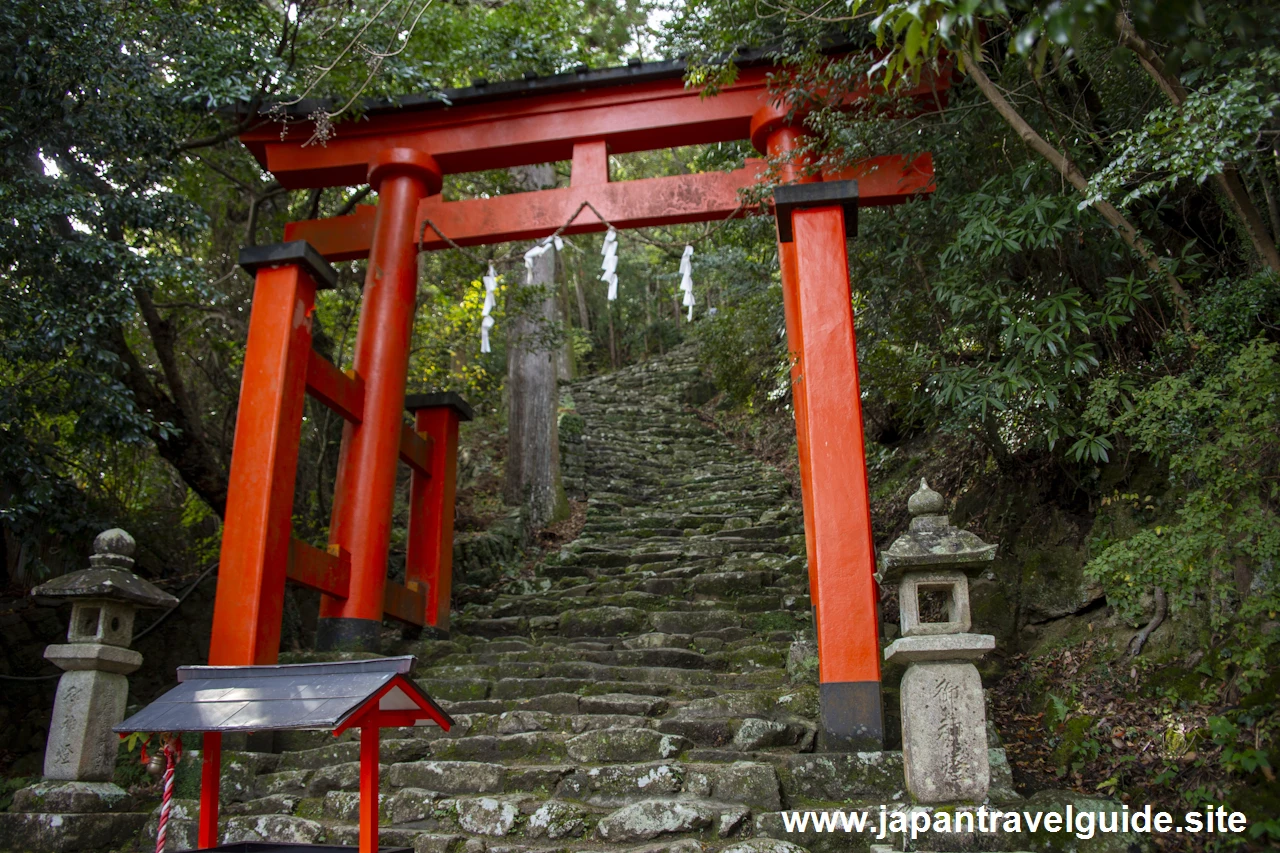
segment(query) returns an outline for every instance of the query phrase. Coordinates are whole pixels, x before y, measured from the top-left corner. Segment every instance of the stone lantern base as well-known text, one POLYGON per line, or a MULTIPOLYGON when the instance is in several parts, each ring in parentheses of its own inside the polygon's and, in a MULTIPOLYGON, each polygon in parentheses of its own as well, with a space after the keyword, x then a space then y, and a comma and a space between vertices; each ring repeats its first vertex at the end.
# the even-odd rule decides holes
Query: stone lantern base
POLYGON ((911 663, 901 681, 904 777, 907 788, 922 802, 941 803, 965 801, 982 803, 990 788, 990 775, 983 689, 978 671, 972 663, 962 661, 911 663))
POLYGON ((38 851, 52 853, 85 853, 116 848, 136 838, 148 818, 148 813, 130 811, 135 806, 127 792, 110 782, 62 782, 44 781, 17 791, 10 812, 0 814, 0 849, 38 851))
POLYGON ((141 666, 142 656, 135 650, 94 643, 72 643, 47 646, 44 657, 65 670, 58 684, 46 748, 44 774, 45 780, 105 782, 113 777, 119 741, 111 731, 111 726, 123 719, 127 703, 128 681, 126 675, 141 666))

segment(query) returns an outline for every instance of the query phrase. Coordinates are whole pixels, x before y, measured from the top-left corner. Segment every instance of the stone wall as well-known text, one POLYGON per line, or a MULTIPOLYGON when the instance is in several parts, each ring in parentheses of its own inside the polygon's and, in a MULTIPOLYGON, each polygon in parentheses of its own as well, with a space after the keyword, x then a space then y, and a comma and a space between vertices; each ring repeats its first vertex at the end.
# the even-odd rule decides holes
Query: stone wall
POLYGON ((566 390, 561 399, 561 410, 558 423, 561 479, 567 500, 584 502, 587 498, 586 475, 587 452, 585 442, 585 419, 577 412, 571 395, 566 390))
POLYGON ((484 587, 493 583, 501 566, 519 556, 529 536, 519 510, 513 510, 483 531, 455 534, 453 558, 454 587, 484 587))

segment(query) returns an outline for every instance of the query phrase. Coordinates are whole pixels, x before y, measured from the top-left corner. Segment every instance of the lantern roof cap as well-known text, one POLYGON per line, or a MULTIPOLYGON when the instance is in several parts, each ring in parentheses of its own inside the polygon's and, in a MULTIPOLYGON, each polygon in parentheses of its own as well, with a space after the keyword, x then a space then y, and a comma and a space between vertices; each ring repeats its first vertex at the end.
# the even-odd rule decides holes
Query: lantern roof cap
POLYGON ((930 488, 923 478, 919 488, 908 501, 908 509, 912 516, 909 529, 879 554, 879 583, 885 583, 899 579, 905 571, 916 569, 959 569, 974 573, 987 563, 994 560, 998 546, 984 542, 975 533, 953 526, 944 511, 945 502, 942 495, 930 488))
POLYGON ((128 571, 118 568, 92 568, 57 577, 34 588, 30 593, 39 598, 60 600, 89 599, 103 599, 125 601, 141 607, 159 608, 177 606, 178 599, 146 580, 128 571))

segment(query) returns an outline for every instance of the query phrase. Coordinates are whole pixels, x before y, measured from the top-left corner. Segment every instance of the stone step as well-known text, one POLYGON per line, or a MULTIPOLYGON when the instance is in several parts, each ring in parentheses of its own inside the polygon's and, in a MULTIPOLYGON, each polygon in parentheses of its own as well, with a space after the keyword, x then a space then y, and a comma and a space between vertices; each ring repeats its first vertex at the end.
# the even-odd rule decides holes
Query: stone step
MULTIPOLYGON (((556 663, 514 662, 488 666, 449 666, 424 668, 415 675, 416 679, 426 687, 440 681, 456 682, 460 681, 489 680, 498 691, 505 682, 558 681, 634 682, 656 685, 727 685, 737 680, 737 673, 713 671, 711 663, 700 655, 689 651, 688 656, 700 658, 703 665, 699 667, 665 666, 629 666, 593 662, 585 652, 582 659, 568 660, 556 663), (463 676, 467 673, 473 673, 472 679, 463 676)), ((722 670, 730 658, 721 658, 722 670)), ((615 655, 629 654, 621 651, 615 655)), ((672 654, 676 650, 664 650, 672 654)))
MULTIPOLYGON (((909 807, 900 801, 854 800, 838 809, 849 818, 849 830, 838 817, 830 826, 788 831, 765 765, 736 765, 708 775, 695 766, 674 763, 612 768, 616 773, 588 775, 580 771, 560 774, 553 791, 459 794, 409 787, 383 793, 379 844, 405 846, 433 853, 459 853, 467 839, 484 839, 491 849, 529 852, 563 850, 566 842, 576 850, 616 850, 620 844, 631 853, 785 853, 862 851, 880 853, 891 851, 1027 850, 1039 840, 1027 832, 1002 837, 964 831, 910 838, 909 830, 895 828, 894 814, 904 814, 906 826, 915 814, 935 821, 944 811, 953 822, 959 814, 976 812, 977 806, 909 807), (866 821, 857 832, 859 815, 866 821)), ((272 798, 233 806, 221 823, 221 842, 356 843, 358 794, 334 790, 321 798, 272 798)), ((168 831, 176 849, 194 847, 196 801, 177 799, 168 831)), ((143 835, 154 842, 155 817, 143 835)), ((1116 837, 1122 847, 1136 840, 1131 837, 1116 837)))
POLYGON ((690 668, 722 669, 708 653, 758 650, 762 654, 785 650, 793 639, 788 632, 774 632, 767 635, 750 634, 744 639, 729 640, 703 635, 648 633, 633 637, 578 641, 562 645, 548 642, 536 646, 520 643, 519 650, 489 651, 496 643, 473 646, 473 651, 446 654, 435 661, 432 669, 418 672, 441 672, 446 667, 500 666, 509 663, 532 663, 545 665, 567 661, 584 661, 613 665, 642 665, 690 668))
MULTIPOLYGON (((701 842, 694 850, 715 849, 701 846, 740 836, 752 827, 752 809, 743 803, 685 795, 648 797, 614 806, 597 806, 574 800, 519 793, 448 797, 427 789, 406 788, 381 796, 380 845, 402 845, 418 850, 454 851, 469 837, 529 846, 503 846, 504 850, 562 850, 565 842, 591 845, 594 850, 670 838, 689 838, 701 842)), ((358 793, 334 790, 321 798, 277 798, 245 805, 241 814, 230 814, 222 824, 221 842, 353 843, 358 840, 358 793)), ((740 796, 733 780, 723 783, 729 796, 740 796)), ((650 769, 652 787, 664 783, 660 773, 650 769)), ((580 780, 585 792, 596 794, 590 787, 595 780, 580 780)), ((182 835, 187 827, 171 824, 182 835)))
POLYGON ((582 648, 548 646, 529 650, 491 653, 463 653, 450 655, 440 660, 429 670, 419 670, 419 674, 442 672, 449 667, 464 668, 482 666, 494 666, 503 675, 516 675, 516 669, 509 672, 502 668, 509 666, 540 666, 544 668, 560 663, 581 662, 615 666, 663 667, 689 669, 725 669, 707 656, 687 648, 668 647, 604 650, 590 650, 582 648))

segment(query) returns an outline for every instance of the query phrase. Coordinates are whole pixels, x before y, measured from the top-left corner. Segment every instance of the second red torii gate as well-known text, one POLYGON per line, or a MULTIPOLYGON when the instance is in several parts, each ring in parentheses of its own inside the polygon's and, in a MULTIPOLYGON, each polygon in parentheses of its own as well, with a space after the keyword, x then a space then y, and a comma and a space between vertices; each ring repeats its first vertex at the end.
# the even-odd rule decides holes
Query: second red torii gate
MULTIPOLYGON (((414 430, 404 423, 406 373, 416 294, 416 252, 447 247, 441 233, 461 246, 544 238, 568 223, 566 234, 604 231, 606 225, 583 202, 618 229, 717 220, 745 213, 738 192, 759 182, 766 169, 751 159, 741 170, 612 183, 608 171, 609 154, 746 139, 780 164, 782 184, 775 192, 784 303, 792 372, 811 590, 816 622, 824 742, 830 748, 873 745, 883 740, 874 560, 846 244, 857 208, 895 204, 933 190, 932 157, 876 156, 843 173, 809 174, 795 158, 804 130, 768 90, 769 65, 746 65, 736 81, 711 98, 684 86, 682 62, 661 62, 451 91, 446 99, 412 98, 371 108, 323 145, 305 144, 310 129, 289 140, 270 124, 241 138, 263 165, 288 189, 371 184, 379 202, 338 218, 289 223, 284 244, 255 248, 246 259, 257 275, 223 539, 210 664, 262 664, 276 660, 280 627, 279 599, 286 577, 323 591, 318 644, 330 648, 375 649, 384 615, 413 624, 447 627, 449 558, 452 534, 452 469, 461 405, 424 406, 414 430), (327 551, 292 540, 290 526, 302 399, 308 391, 346 419, 327 551), (309 349, 315 290, 333 277, 329 261, 369 258, 352 372, 344 373, 309 349), (569 187, 481 199, 446 202, 440 194, 444 174, 554 161, 573 162, 569 187), (414 469, 416 499, 411 506, 410 565, 404 585, 385 578, 397 461, 414 469)), ((912 93, 926 109, 941 103, 947 79, 922 81, 912 93)), ((867 92, 851 92, 845 100, 852 107, 867 92)))

